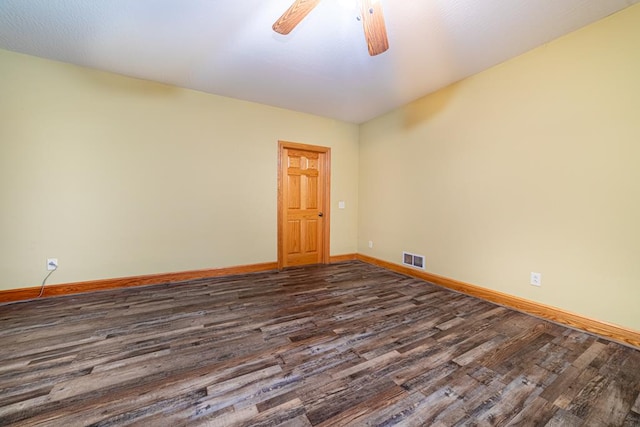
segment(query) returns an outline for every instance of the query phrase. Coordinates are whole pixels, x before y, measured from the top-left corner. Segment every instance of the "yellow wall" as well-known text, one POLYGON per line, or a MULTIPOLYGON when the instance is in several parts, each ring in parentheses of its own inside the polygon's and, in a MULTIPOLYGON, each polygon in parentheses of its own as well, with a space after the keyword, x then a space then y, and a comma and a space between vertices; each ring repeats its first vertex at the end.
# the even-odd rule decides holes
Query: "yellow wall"
POLYGON ((358 126, 280 109, 114 75, 0 50, 0 289, 38 286, 46 274, 46 257, 58 257, 60 266, 47 283, 59 283, 275 261, 277 257, 277 148, 279 139, 332 147, 332 185, 331 254, 355 253, 357 242, 357 190, 358 126), (346 210, 337 209, 338 200, 346 201, 346 210))
POLYGON ((640 6, 636 6, 362 125, 360 131, 359 252, 400 264, 403 249, 425 255, 427 271, 640 330, 640 6), (531 271, 542 273, 542 288, 528 285, 531 271), (374 241, 374 249, 368 249, 368 240, 374 241))
POLYGON ((45 258, 58 257, 61 266, 48 283, 57 283, 276 261, 276 212, 277 140, 332 146, 332 255, 359 252, 399 264, 403 249, 425 255, 428 271, 640 330, 640 49, 640 4, 361 126, 104 73, 0 50, 0 289, 37 286, 45 275, 45 258), (542 288, 528 285, 530 271, 542 272, 542 288), (337 210, 337 200, 346 200, 347 210, 337 210))

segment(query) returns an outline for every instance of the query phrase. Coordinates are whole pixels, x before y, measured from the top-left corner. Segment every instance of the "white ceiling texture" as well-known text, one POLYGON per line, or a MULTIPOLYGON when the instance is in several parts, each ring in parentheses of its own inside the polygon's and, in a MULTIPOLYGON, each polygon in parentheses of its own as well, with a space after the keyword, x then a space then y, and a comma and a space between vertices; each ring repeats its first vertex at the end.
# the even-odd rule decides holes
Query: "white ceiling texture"
POLYGON ((389 51, 374 57, 369 56, 361 22, 356 19, 358 14, 357 0, 323 0, 287 37, 276 33, 270 27, 294 0, 0 0, 0 48, 197 90, 357 123, 363 122, 589 24, 636 3, 640 0, 381 0, 389 39, 389 51))

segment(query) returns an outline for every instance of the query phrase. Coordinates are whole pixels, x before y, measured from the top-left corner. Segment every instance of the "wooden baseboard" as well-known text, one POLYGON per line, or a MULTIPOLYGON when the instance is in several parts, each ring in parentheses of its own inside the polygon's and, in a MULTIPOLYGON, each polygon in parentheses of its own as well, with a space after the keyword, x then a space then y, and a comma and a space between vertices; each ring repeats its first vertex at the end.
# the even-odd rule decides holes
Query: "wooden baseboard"
MULTIPOLYGON (((46 286, 42 297, 49 297, 128 287, 142 286, 214 277, 269 271, 277 269, 277 261, 267 263, 239 266, 171 273, 166 273, 90 281, 52 285, 46 286)), ((40 287, 30 287, 0 291, 0 303, 4 303, 34 299, 39 295, 40 287)), ((334 263, 357 260, 357 253, 330 256, 330 263, 334 263)))
POLYGON ((355 253, 351 253, 353 254, 348 254, 332 256, 330 258, 330 264, 332 264, 342 262, 351 261, 356 260, 358 255, 355 253))
MULTIPOLYGON (((170 273, 166 273, 119 278, 98 280, 46 286, 42 297, 49 297, 128 287, 142 286, 190 280, 268 271, 277 270, 277 262, 264 263, 248 265, 170 273)), ((12 302, 33 299, 39 295, 40 287, 30 287, 0 291, 0 303, 12 302)))
MULTIPOLYGON (((330 257, 330 263, 358 260, 396 272, 414 277, 469 295, 490 301, 529 314, 601 336, 625 344, 640 348, 640 332, 616 325, 590 318, 561 309, 442 276, 417 270, 361 254, 345 254, 330 257)), ((172 273, 167 273, 53 285, 45 287, 43 297, 59 296, 111 289, 150 285, 198 279, 270 271, 277 270, 277 262, 266 263, 172 273)), ((0 291, 0 303, 4 303, 34 299, 40 293, 40 286, 0 291)))
POLYGON ((357 259, 364 262, 385 268, 392 271, 418 278, 462 293, 499 304, 522 312, 607 338, 633 347, 640 348, 640 332, 613 324, 593 319, 561 309, 511 295, 430 273, 417 270, 364 255, 358 254, 357 259))

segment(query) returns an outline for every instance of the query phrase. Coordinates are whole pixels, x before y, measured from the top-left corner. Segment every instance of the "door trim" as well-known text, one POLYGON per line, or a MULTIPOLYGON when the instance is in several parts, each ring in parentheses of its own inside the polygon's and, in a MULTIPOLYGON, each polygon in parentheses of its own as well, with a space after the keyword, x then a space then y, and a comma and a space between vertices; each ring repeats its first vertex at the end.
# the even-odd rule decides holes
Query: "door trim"
POLYGON ((284 225, 283 220, 284 216, 283 195, 283 179, 282 168, 284 149, 295 149, 320 153, 325 155, 324 167, 322 171, 324 179, 323 183, 324 187, 323 202, 321 208, 323 215, 323 222, 324 226, 323 235, 323 246, 321 254, 321 264, 330 264, 330 211, 331 201, 330 197, 331 157, 331 149, 327 147, 311 145, 286 141, 278 141, 278 168, 277 219, 277 258, 278 269, 281 270, 284 265, 284 248, 283 231, 284 225))

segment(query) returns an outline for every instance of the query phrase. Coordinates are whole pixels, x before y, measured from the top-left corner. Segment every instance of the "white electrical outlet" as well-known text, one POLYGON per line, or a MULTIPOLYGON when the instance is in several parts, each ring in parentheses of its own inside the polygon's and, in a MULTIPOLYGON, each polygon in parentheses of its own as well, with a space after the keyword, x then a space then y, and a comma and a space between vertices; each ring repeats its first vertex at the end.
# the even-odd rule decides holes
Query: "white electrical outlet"
POLYGON ((56 270, 58 267, 58 259, 56 258, 48 258, 47 261, 47 270, 51 271, 52 270, 56 270))
POLYGON ((373 241, 369 240, 368 242, 368 246, 369 248, 373 248, 373 241))
POLYGON ((530 284, 534 286, 541 286, 541 273, 531 272, 530 279, 530 284))

